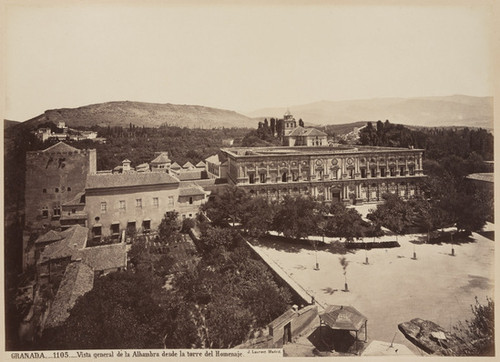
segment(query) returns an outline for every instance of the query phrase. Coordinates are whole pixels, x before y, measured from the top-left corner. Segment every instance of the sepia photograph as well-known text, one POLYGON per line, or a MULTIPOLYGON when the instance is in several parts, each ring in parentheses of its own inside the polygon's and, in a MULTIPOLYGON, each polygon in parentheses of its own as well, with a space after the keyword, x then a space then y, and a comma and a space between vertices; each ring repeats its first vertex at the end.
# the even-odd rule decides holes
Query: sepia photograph
POLYGON ((103 359, 218 358, 397 357, 495 357, 494 102, 497 4, 493 1, 273 1, 66 1, 2 0, 3 204, 2 352, 4 359, 103 359))

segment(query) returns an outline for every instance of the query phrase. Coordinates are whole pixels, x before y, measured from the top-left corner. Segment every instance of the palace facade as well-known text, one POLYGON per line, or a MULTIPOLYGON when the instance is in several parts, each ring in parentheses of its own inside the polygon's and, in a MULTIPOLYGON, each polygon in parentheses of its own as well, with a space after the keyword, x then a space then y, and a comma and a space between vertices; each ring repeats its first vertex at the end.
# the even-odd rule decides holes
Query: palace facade
POLYGON ((229 148, 221 149, 228 157, 228 182, 244 189, 253 194, 263 195, 271 199, 278 199, 287 194, 308 194, 326 201, 341 201, 347 203, 380 202, 384 193, 393 193, 407 199, 419 193, 419 183, 424 176, 422 168, 423 149, 356 146, 316 147, 294 147, 271 147, 229 148))

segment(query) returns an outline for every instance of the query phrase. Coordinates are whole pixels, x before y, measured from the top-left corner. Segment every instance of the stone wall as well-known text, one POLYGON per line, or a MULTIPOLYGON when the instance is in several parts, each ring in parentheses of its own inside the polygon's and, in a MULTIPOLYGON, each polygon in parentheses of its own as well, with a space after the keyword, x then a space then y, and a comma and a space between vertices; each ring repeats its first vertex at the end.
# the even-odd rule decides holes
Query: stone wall
POLYGON ((26 177, 25 200, 26 208, 25 225, 30 227, 37 228, 50 224, 58 226, 62 204, 75 198, 77 194, 84 191, 87 175, 96 170, 96 150, 78 150, 63 152, 53 152, 49 150, 43 151, 26 153, 26 177))

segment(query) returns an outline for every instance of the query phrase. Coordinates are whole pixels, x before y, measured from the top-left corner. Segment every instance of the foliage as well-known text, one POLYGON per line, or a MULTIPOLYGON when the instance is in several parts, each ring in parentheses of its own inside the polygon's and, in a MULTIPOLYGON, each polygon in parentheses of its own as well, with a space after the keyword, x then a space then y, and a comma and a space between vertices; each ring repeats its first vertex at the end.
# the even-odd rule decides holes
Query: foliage
POLYGON ((387 120, 384 122, 378 121, 375 128, 372 123, 368 122, 365 127, 360 130, 360 141, 361 145, 378 146, 407 147, 412 146, 416 148, 423 148, 428 159, 439 160, 445 157, 454 156, 463 159, 467 159, 474 153, 481 158, 489 160, 493 159, 493 135, 489 132, 483 129, 455 128, 441 129, 443 128, 421 128, 417 130, 412 130, 407 127, 401 125, 393 124, 387 120))
POLYGON ((310 197, 285 195, 282 201, 278 204, 276 214, 273 222, 274 230, 283 233, 285 237, 289 237, 298 239, 305 238, 314 233, 317 229, 317 223, 319 219, 318 208, 319 210, 319 203, 310 197))
POLYGON ((231 228, 227 228, 213 227, 209 226, 204 230, 199 242, 202 246, 205 252, 214 250, 215 249, 229 249, 233 248, 237 241, 237 235, 235 231, 231 228))
POLYGON ((78 299, 69 317, 63 326, 45 333, 39 347, 50 346, 50 349, 60 348, 65 350, 74 349, 109 349, 142 348, 162 348, 159 330, 165 316, 167 320, 173 317, 170 313, 166 316, 152 296, 153 290, 161 290, 161 286, 156 284, 155 279, 150 278, 148 274, 127 272, 111 273, 104 277, 96 279, 92 290, 83 297, 78 299))
POLYGON ((354 209, 346 207, 343 203, 333 202, 328 209, 329 216, 326 218, 327 222, 325 228, 326 233, 333 236, 344 237, 348 241, 352 241, 356 238, 363 237, 363 221, 360 214, 354 209))
POLYGON ((166 212, 158 228, 159 237, 161 241, 166 243, 170 243, 176 240, 179 235, 180 225, 178 217, 178 212, 174 211, 166 212))
POLYGON ((215 196, 202 206, 202 210, 205 211, 208 217, 215 226, 227 226, 228 222, 239 222, 244 209, 251 198, 245 191, 240 188, 234 186, 230 186, 226 188, 224 192, 215 196))
POLYGON ((270 121, 270 126, 267 119, 264 120, 264 122, 259 122, 257 130, 252 130, 246 134, 242 141, 242 146, 247 147, 264 146, 281 145, 281 141, 284 128, 284 120, 271 118, 270 121))
POLYGON ((471 306, 473 315, 473 319, 464 321, 465 323, 460 322, 454 329, 457 337, 464 341, 463 348, 461 355, 476 356, 494 356, 495 352, 494 346, 495 342, 494 331, 494 302, 491 298, 487 298, 487 303, 484 305, 480 304, 476 296, 475 304, 471 306))
POLYGON ((266 198, 259 196, 255 196, 245 203, 241 215, 241 223, 244 230, 252 237, 259 237, 261 236, 271 229, 275 212, 275 205, 267 200, 266 198))
POLYGON ((182 223, 181 232, 186 234, 187 233, 188 233, 190 229, 194 228, 196 224, 195 220, 191 218, 187 218, 182 221, 182 223))
POLYGON ((185 311, 184 318, 183 335, 175 334, 173 344, 178 347, 193 347, 230 348, 244 341, 252 330, 260 329, 282 313, 290 302, 290 294, 285 290, 278 287, 266 266, 259 261, 252 258, 247 249, 239 247, 232 251, 223 253, 211 253, 206 255, 195 270, 187 270, 177 277, 175 283, 179 291, 183 296, 184 304, 189 311, 185 311))
POLYGON ((402 234, 406 232, 409 227, 414 224, 416 217, 414 209, 410 203, 401 199, 399 196, 391 194, 383 194, 384 203, 377 205, 377 208, 368 214, 367 218, 371 220, 376 226, 384 226, 398 234, 402 234))

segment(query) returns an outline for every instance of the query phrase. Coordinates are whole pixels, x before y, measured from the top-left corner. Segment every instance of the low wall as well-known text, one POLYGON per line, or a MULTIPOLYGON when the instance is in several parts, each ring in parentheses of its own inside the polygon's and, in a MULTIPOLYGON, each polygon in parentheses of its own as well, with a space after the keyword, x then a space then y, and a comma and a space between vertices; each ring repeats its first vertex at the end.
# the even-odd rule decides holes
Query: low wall
POLYGON ((291 291, 292 295, 292 302, 297 305, 302 306, 311 304, 313 297, 306 292, 302 287, 291 280, 283 270, 275 263, 271 260, 266 259, 265 257, 257 252, 251 243, 250 243, 241 236, 243 242, 248 248, 256 257, 267 265, 274 276, 281 286, 285 286, 291 291))
POLYGON ((381 242, 355 242, 345 243, 345 247, 348 249, 366 249, 385 248, 389 248, 400 247, 400 244, 396 241, 383 241, 381 242))
POLYGON ((307 329, 318 315, 318 307, 315 305, 310 305, 298 310, 288 310, 268 325, 269 329, 269 334, 272 338, 269 342, 271 343, 271 347, 278 348, 283 346, 285 330, 285 326, 290 322, 291 334, 291 338, 297 337, 302 332, 307 329))

